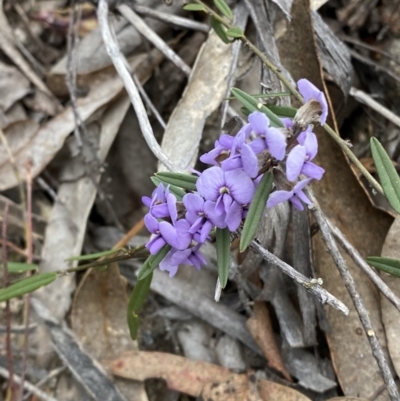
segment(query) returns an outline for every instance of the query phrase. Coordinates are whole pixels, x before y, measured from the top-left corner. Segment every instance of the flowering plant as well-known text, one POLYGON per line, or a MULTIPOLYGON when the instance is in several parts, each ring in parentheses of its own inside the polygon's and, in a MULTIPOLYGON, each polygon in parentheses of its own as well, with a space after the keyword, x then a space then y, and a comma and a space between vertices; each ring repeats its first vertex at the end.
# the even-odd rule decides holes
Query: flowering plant
MULTIPOLYGON (((153 270, 158 266, 163 271, 167 271, 171 277, 175 275, 180 264, 187 264, 199 269, 206 263, 200 248, 211 239, 215 229, 219 283, 222 288, 226 287, 230 264, 230 234, 241 228, 240 252, 249 246, 265 208, 271 208, 284 201, 290 201, 296 209, 304 210, 303 204, 312 204, 303 191, 312 180, 321 180, 325 170, 312 162, 318 151, 318 142, 312 124, 316 123, 325 124, 328 110, 325 95, 306 79, 298 81, 298 88, 306 103, 295 113, 293 118, 280 117, 264 105, 258 104, 256 99, 237 89, 231 91, 249 112, 248 121, 234 137, 224 132, 216 142, 213 149, 199 158, 210 167, 193 175, 178 173, 158 173, 152 180, 158 185, 151 197, 143 196, 143 203, 150 209, 144 218, 145 225, 152 235, 146 247, 151 254, 139 271, 138 282, 131 299, 135 299, 135 290, 149 287, 153 270)), ((136 326, 131 322, 131 335, 136 326)))

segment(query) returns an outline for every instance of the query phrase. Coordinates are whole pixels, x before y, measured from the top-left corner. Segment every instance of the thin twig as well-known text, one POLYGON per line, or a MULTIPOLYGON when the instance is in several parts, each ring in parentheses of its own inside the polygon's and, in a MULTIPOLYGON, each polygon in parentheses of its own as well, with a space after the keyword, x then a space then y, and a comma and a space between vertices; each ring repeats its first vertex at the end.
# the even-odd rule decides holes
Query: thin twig
POLYGON ((312 280, 309 279, 300 273, 292 267, 264 248, 256 241, 252 241, 250 247, 262 256, 264 260, 279 268, 284 273, 301 285, 309 292, 316 296, 322 304, 327 304, 347 315, 349 314, 349 309, 339 300, 319 285, 318 281, 312 280))
MULTIPOLYGON (((27 263, 33 263, 33 239, 32 216, 32 183, 31 164, 30 160, 27 164, 27 177, 26 181, 27 189, 27 228, 26 233, 27 263)), ((29 327, 30 323, 30 309, 31 293, 28 293, 25 297, 24 309, 25 331, 24 335, 23 352, 22 360, 21 383, 18 400, 23 400, 23 391, 26 372, 28 354, 29 344, 29 337, 30 331, 29 327)), ((27 275, 30 276, 32 272, 28 272, 27 275)))
POLYGON ((124 84, 136 113, 142 133, 149 147, 159 161, 166 166, 166 168, 172 171, 179 171, 176 167, 169 159, 156 140, 144 106, 137 89, 124 63, 123 57, 115 40, 111 32, 108 20, 108 7, 107 0, 99 0, 98 5, 98 20, 104 43, 107 51, 113 63, 116 70, 124 84))
POLYGON ((160 21, 177 27, 187 29, 199 31, 206 33, 209 33, 210 27, 206 24, 202 23, 186 18, 166 13, 161 12, 157 10, 154 10, 144 6, 136 4, 133 4, 132 7, 137 13, 160 21))
POLYGON ((327 248, 333 259, 338 269, 343 281, 356 309, 371 347, 373 355, 379 367, 383 379, 385 383, 390 397, 392 401, 400 401, 400 396, 392 374, 380 343, 377 337, 368 313, 365 307, 363 300, 358 292, 353 278, 347 267, 345 260, 339 251, 328 224, 310 188, 306 188, 306 193, 313 204, 311 209, 316 220, 318 222, 322 237, 327 246, 327 248))
MULTIPOLYGON (((9 375, 9 381, 8 388, 10 392, 11 396, 11 400, 14 400, 15 398, 13 374, 13 361, 11 345, 11 314, 9 301, 6 301, 5 311, 6 317, 6 346, 7 364, 9 375)), ((2 253, 3 275, 3 284, 5 289, 9 284, 8 265, 7 242, 7 229, 9 206, 7 202, 4 209, 3 217, 2 232, 2 253)))
MULTIPOLYGON (((57 399, 48 395, 43 391, 39 389, 34 385, 31 383, 26 381, 23 383, 23 387, 28 390, 32 392, 36 396, 44 401, 58 401, 57 399)), ((17 375, 13 374, 15 375, 10 374, 7 370, 2 367, 0 367, 0 376, 1 376, 7 379, 13 378, 13 379, 16 383, 21 384, 21 378, 17 375)))
POLYGON ((128 6, 124 4, 117 5, 118 10, 124 18, 130 22, 137 30, 141 34, 155 46, 159 50, 175 65, 182 71, 187 75, 190 75, 191 69, 154 31, 128 6))
POLYGON ((384 106, 375 101, 371 96, 364 92, 353 87, 350 90, 350 95, 354 97, 357 101, 366 105, 377 112, 396 125, 400 128, 400 118, 394 113, 388 109, 384 106))
POLYGON ((339 229, 340 228, 334 226, 331 221, 324 216, 329 227, 333 235, 336 239, 342 248, 346 251, 356 264, 367 276, 377 287, 386 298, 400 311, 400 300, 374 270, 371 266, 368 265, 357 250, 352 245, 345 236, 339 229))

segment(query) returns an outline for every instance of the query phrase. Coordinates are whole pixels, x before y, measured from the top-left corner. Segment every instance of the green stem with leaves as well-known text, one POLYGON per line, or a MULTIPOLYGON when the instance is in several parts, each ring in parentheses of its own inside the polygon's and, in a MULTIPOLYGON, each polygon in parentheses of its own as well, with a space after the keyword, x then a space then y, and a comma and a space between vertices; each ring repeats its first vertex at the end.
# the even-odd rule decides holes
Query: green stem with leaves
MULTIPOLYGON (((339 146, 352 163, 354 163, 361 173, 368 181, 373 188, 380 193, 383 194, 383 190, 381 186, 372 176, 350 149, 348 143, 339 136, 327 123, 322 126, 325 130, 339 146)), ((287 88, 295 98, 304 104, 304 100, 302 96, 287 78, 282 73, 277 66, 272 63, 261 50, 256 47, 244 34, 235 38, 240 40, 251 49, 251 50, 262 62, 266 67, 272 71, 287 88)), ((193 0, 195 3, 203 6, 207 13, 211 15, 226 28, 229 30, 235 27, 200 0, 193 0)))

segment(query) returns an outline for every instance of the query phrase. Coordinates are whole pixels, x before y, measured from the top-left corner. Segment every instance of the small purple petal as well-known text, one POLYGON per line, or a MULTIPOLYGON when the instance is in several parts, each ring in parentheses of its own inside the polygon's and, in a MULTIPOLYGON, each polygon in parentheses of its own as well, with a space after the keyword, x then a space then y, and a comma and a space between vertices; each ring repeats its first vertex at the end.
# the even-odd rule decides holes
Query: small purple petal
POLYGON ((300 93, 303 97, 306 102, 313 99, 319 102, 321 106, 322 112, 320 118, 320 122, 322 126, 326 121, 328 113, 328 107, 326 98, 323 92, 319 90, 316 86, 306 79, 300 79, 297 83, 298 88, 300 93))
POLYGON ((290 200, 294 207, 300 211, 303 211, 304 210, 304 206, 303 205, 298 198, 294 196, 290 200))
POLYGON ((244 171, 252 178, 256 177, 258 173, 259 169, 258 168, 258 161, 257 157, 249 145, 245 144, 244 144, 241 149, 241 157, 244 171))
POLYGON ((286 167, 286 175, 289 181, 295 181, 298 177, 302 169, 306 159, 306 150, 304 146, 296 145, 290 152, 287 158, 286 167))
POLYGON ((286 191, 280 190, 272 193, 269 197, 267 203, 267 208, 270 208, 282 202, 289 200, 293 195, 293 191, 286 191))
POLYGON ((190 194, 186 194, 183 198, 182 201, 187 211, 188 212, 196 214, 196 215, 203 210, 204 203, 204 199, 200 196, 196 194, 188 193, 190 194))
POLYGON ((219 228, 224 228, 226 227, 225 218, 226 216, 224 212, 222 214, 215 211, 216 206, 215 202, 210 201, 206 201, 204 205, 204 211, 207 217, 213 224, 219 228))
POLYGON ((268 149, 272 156, 278 160, 283 160, 286 150, 286 139, 284 133, 279 128, 271 127, 267 131, 265 139, 268 149))
POLYGON ((309 177, 314 179, 319 180, 321 179, 325 171, 324 169, 317 165, 311 162, 305 162, 303 166, 301 172, 303 174, 309 177))
POLYGON ((311 132, 307 132, 305 137, 304 144, 305 147, 307 152, 308 160, 313 160, 316 155, 318 151, 318 142, 315 133, 311 132))
POLYGON ((313 178, 308 178, 299 182, 294 186, 293 191, 295 193, 296 193, 302 190, 312 179, 313 178))
POLYGON ((150 208, 152 200, 151 198, 147 196, 143 196, 142 199, 143 204, 149 208, 150 208))
POLYGON ((231 206, 228 212, 227 211, 226 222, 228 227, 231 232, 235 231, 239 226, 242 220, 243 216, 243 210, 242 206, 238 203, 234 201, 231 206))
POLYGON ((239 154, 235 154, 235 155, 229 157, 229 158, 225 160, 221 163, 221 167, 224 171, 228 171, 238 169, 236 168, 241 168, 243 164, 242 165, 242 160, 239 154))
POLYGON ((200 235, 200 242, 203 243, 205 242, 209 234, 213 227, 213 225, 211 221, 207 220, 204 224, 201 230, 200 235))
POLYGON ((157 219, 149 213, 144 216, 144 223, 146 227, 152 234, 156 234, 159 229, 159 223, 157 219))
POLYGON ((245 204, 249 203, 253 197, 255 189, 254 184, 250 177, 242 170, 234 170, 225 172, 225 178, 227 186, 229 187, 232 198, 241 204, 245 204))
POLYGON ((255 133, 261 135, 265 135, 266 132, 269 126, 270 121, 269 120, 267 116, 263 113, 258 111, 255 111, 248 116, 248 120, 251 125, 252 128, 255 133))
POLYGON ((203 196, 207 200, 216 200, 220 195, 219 191, 221 187, 225 185, 224 175, 224 171, 219 167, 212 167, 205 170, 198 179, 196 185, 199 194, 203 196))
POLYGON ((163 237, 159 236, 160 235, 155 235, 154 237, 150 239, 150 241, 146 244, 146 248, 149 249, 151 255, 152 254, 153 255, 159 252, 160 250, 166 243, 163 237))

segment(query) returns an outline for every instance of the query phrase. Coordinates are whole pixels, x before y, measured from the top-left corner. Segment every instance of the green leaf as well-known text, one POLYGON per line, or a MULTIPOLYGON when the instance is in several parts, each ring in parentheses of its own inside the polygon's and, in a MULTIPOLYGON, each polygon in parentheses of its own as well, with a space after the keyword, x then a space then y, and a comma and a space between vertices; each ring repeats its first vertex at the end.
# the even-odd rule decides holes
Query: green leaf
POLYGON ((137 282, 129 300, 127 312, 127 317, 128 325, 131 337, 134 341, 137 338, 139 323, 138 315, 141 310, 145 300, 150 290, 150 287, 153 275, 154 274, 150 273, 144 279, 137 282))
POLYGON ((57 272, 50 272, 48 273, 43 273, 35 275, 19 281, 3 289, 0 289, 0 302, 2 302, 10 299, 16 297, 32 292, 43 286, 47 285, 54 281, 57 277, 57 272))
POLYGON ((218 36, 225 44, 229 44, 231 42, 230 41, 226 34, 226 31, 223 25, 214 17, 212 17, 211 20, 211 25, 215 32, 218 36))
POLYGON ((230 255, 230 232, 228 228, 222 229, 216 228, 216 245, 217 255, 218 275, 221 287, 225 289, 228 279, 230 266, 231 262, 230 255))
POLYGON ((201 4, 187 4, 185 5, 184 5, 183 9, 187 11, 202 11, 207 12, 207 10, 205 6, 201 4))
POLYGON ((281 117, 285 117, 294 118, 297 112, 297 109, 290 107, 280 106, 270 105, 265 106, 278 116, 281 117))
POLYGON ((265 209, 267 200, 272 189, 273 175, 271 171, 265 173, 262 178, 251 203, 244 225, 240 241, 240 252, 244 252, 247 248, 252 240, 256 231, 259 222, 265 209))
POLYGON ((162 247, 158 253, 154 255, 150 255, 146 260, 143 265, 140 269, 138 273, 138 280, 142 280, 152 273, 159 264, 164 258, 167 254, 171 248, 171 246, 166 244, 163 248, 162 247))
POLYGON ((118 252, 122 250, 124 248, 118 248, 110 250, 109 250, 96 253, 78 256, 74 256, 67 259, 66 260, 66 261, 83 260, 88 260, 95 259, 106 256, 111 255, 118 252))
MULTIPOLYGON (((182 198, 187 194, 182 189, 172 185, 169 186, 170 193, 174 194, 179 202, 180 200, 181 202, 182 198)), ((150 177, 151 181, 153 182, 156 187, 162 182, 165 188, 168 185, 166 184, 160 180, 160 178, 153 176, 154 177, 150 177)))
POLYGON ((276 114, 275 114, 261 103, 260 103, 250 95, 243 91, 237 88, 232 88, 231 91, 234 96, 243 104, 243 106, 251 112, 256 111, 260 111, 267 115, 270 120, 271 124, 276 127, 284 127, 283 123, 276 114))
POLYGON ((231 10, 227 3, 223 0, 214 0, 214 4, 223 15, 230 19, 232 19, 233 15, 231 10))
POLYGON ((382 270, 386 272, 395 276, 400 277, 400 260, 388 258, 373 256, 371 257, 367 257, 367 262, 372 266, 380 270, 382 270))
MULTIPOLYGON (((38 265, 30 263, 7 262, 7 268, 8 272, 13 273, 21 273, 39 269, 38 268, 38 265)), ((4 268, 4 264, 0 264, 0 269, 4 268)))
POLYGON ((373 157, 377 170, 384 193, 386 197, 390 204, 397 213, 400 213, 400 178, 390 158, 383 147, 380 143, 376 138, 372 137, 370 141, 371 148, 373 157))
POLYGON ((232 27, 226 31, 226 36, 237 39, 238 38, 242 38, 244 35, 243 30, 238 27, 232 27))
POLYGON ((173 185, 177 187, 185 189, 191 191, 197 191, 196 183, 198 178, 197 176, 180 173, 168 172, 162 172, 156 173, 156 177, 157 177, 164 183, 173 185))

